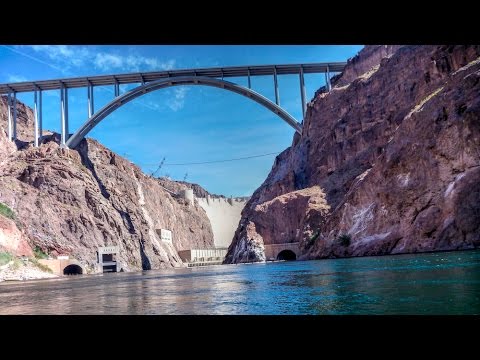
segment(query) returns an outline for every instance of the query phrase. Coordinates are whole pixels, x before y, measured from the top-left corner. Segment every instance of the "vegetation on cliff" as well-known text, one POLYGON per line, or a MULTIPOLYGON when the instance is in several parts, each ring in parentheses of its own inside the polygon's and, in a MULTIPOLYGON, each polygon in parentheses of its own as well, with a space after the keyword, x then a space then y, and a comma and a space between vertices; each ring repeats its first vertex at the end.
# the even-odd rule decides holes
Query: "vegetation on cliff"
POLYGON ((14 213, 8 206, 0 202, 0 215, 2 215, 13 220, 15 218, 14 213))

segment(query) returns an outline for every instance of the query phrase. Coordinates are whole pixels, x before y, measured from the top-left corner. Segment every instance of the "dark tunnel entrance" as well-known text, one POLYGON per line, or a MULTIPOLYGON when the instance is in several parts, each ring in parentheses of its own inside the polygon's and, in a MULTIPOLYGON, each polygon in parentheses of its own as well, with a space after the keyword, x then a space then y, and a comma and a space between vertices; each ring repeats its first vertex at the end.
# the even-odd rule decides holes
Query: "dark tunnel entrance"
POLYGON ((282 250, 277 256, 277 260, 295 261, 296 259, 296 255, 293 251, 289 250, 282 250))
POLYGON ((63 274, 66 275, 78 275, 83 274, 83 270, 82 269, 79 265, 73 264, 66 266, 63 271, 63 274))

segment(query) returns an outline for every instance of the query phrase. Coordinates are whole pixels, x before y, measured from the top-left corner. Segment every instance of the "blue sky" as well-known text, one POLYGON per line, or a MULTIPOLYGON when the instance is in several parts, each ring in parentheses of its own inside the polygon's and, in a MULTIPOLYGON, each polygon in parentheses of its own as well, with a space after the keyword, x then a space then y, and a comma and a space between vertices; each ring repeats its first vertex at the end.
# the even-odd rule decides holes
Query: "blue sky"
MULTIPOLYGON (((100 123, 89 135, 114 151, 140 166, 147 173, 153 172, 164 157, 165 164, 156 175, 181 180, 187 175, 187 181, 198 183, 213 193, 237 196, 250 195, 265 179, 272 166, 275 155, 237 161, 198 165, 175 166, 171 164, 221 160, 279 152, 290 146, 295 131, 275 115, 260 105, 239 95, 221 89, 199 86, 181 86, 150 93, 123 106, 100 123)), ((213 46, 131 46, 21 45, 0 46, 0 83, 80 76, 201 67, 345 61, 356 54, 363 47, 359 45, 312 46, 217 45, 213 46)), ((280 104, 298 121, 302 120, 298 75, 279 75, 280 104)), ((87 120, 87 89, 69 89, 70 133, 87 120)), ((45 91, 44 96, 44 128, 55 131, 60 130, 59 91, 45 91)), ((274 101, 273 76, 252 77, 252 89, 274 101)), ((96 111, 107 103, 114 97, 113 87, 96 87, 94 91, 96 111)), ((305 80, 307 99, 311 99, 315 91, 324 84, 323 74, 307 74, 305 80)), ((33 106, 33 93, 19 94, 18 98, 29 106, 33 106)), ((225 79, 247 86, 247 78, 225 79)), ((133 84, 120 87, 121 94, 139 85, 133 84)))

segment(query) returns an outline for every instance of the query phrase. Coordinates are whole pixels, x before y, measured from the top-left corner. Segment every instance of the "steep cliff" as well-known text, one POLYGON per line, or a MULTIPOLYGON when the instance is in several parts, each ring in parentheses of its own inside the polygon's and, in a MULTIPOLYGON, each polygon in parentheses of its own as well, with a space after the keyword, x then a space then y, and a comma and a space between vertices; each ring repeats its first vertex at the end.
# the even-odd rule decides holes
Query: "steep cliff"
POLYGON ((15 145, 6 138, 7 118, 6 101, 3 97, 0 106, 0 201, 9 206, 16 214, 16 220, 21 226, 31 246, 38 246, 45 252, 53 255, 68 254, 79 260, 92 272, 96 261, 96 250, 98 246, 116 245, 120 247, 119 260, 124 271, 183 266, 176 251, 193 247, 200 248, 213 247, 213 235, 209 221, 203 209, 197 205, 188 205, 184 200, 174 197, 162 188, 157 180, 146 175, 136 166, 104 147, 95 140, 88 139, 82 142, 77 150, 63 149, 58 144, 58 134, 46 135, 40 148, 32 147, 33 131, 32 110, 19 102, 18 140, 15 145), (173 231, 173 245, 162 241, 156 231, 161 228, 173 231))
POLYGON ((0 215, 0 252, 7 252, 16 256, 33 256, 33 252, 24 234, 17 226, 13 220, 6 217, 0 215))
POLYGON ((200 198, 205 198, 209 196, 216 198, 220 197, 224 198, 223 195, 210 194, 208 191, 198 184, 186 182, 187 181, 173 181, 166 177, 160 177, 156 179, 159 184, 170 191, 174 193, 179 193, 181 190, 192 189, 195 197, 200 198))
POLYGON ((480 46, 367 46, 349 62, 343 74, 334 78, 332 91, 327 93, 322 87, 308 106, 302 137, 295 136, 292 146, 277 157, 271 172, 247 204, 225 262, 264 261, 264 244, 299 241, 301 258, 315 258, 372 255, 472 248, 480 246, 480 46), (312 189, 309 196, 324 197, 329 210, 313 208, 308 201, 298 201, 298 196, 288 196, 300 189, 312 189), (282 201, 284 206, 272 208, 267 204, 282 201))

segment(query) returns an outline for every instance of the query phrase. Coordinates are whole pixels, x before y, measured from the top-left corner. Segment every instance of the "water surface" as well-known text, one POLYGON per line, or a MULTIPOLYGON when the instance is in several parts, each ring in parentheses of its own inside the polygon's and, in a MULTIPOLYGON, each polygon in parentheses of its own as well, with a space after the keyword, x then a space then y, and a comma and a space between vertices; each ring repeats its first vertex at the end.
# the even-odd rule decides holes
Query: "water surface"
POLYGON ((178 269, 82 276, 17 283, 0 283, 0 314, 480 314, 480 250, 470 251, 326 260, 219 266, 200 268, 178 269))

